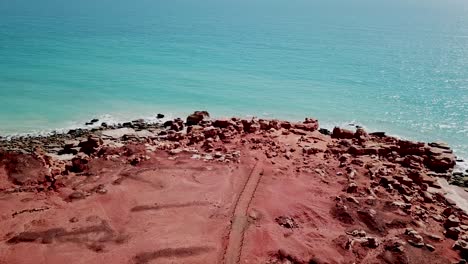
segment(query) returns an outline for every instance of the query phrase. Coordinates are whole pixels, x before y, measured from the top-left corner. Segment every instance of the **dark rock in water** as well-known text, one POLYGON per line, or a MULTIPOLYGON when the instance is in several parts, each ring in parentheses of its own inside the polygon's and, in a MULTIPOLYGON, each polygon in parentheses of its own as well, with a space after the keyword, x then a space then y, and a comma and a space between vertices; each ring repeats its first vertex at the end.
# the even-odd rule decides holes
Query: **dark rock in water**
POLYGON ((93 119, 90 121, 85 123, 85 125, 92 125, 99 121, 99 119, 93 119))
POLYGON ((101 126, 105 128, 109 127, 108 126, 108 124, 104 122, 100 124, 102 125, 101 126))
POLYGON ((323 128, 320 128, 319 131, 321 134, 326 135, 331 135, 331 131, 327 129, 323 128))
POLYGON ((130 122, 126 122, 121 125, 124 127, 128 128, 132 128, 135 126, 130 122))
POLYGON ((136 119, 138 120, 133 120, 132 123, 135 124, 141 124, 145 122, 144 119, 136 119))
POLYGON ((67 134, 72 136, 73 137, 79 137, 84 135, 87 130, 81 129, 71 129, 67 134))
POLYGON ((444 142, 434 142, 427 144, 432 147, 448 150, 450 150, 450 147, 444 142))
POLYGON ((368 135, 370 135, 378 137, 386 137, 386 136, 385 132, 373 132, 368 135))
POLYGON ((186 121, 187 125, 197 125, 202 121, 209 118, 210 116, 208 112, 206 111, 195 111, 194 113, 188 116, 186 121))
POLYGON ((161 119, 165 117, 165 115, 163 114, 159 114, 161 113, 157 114, 157 119, 161 119))

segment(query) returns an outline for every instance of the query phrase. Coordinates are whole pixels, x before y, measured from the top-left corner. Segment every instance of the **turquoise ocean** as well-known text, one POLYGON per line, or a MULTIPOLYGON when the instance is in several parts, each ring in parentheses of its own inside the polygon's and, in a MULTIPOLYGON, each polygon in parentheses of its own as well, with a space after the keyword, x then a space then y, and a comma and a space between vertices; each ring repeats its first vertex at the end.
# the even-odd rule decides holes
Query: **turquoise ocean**
POLYGON ((158 113, 182 117, 194 110, 208 110, 213 116, 220 117, 233 115, 283 118, 298 121, 306 117, 317 117, 323 126, 358 124, 370 130, 386 131, 391 134, 414 140, 448 142, 461 158, 468 158, 468 1, 462 0, 199 0, 0 0, 0 135, 38 133, 81 126, 87 121, 96 117, 109 123, 136 118, 153 118, 158 113))

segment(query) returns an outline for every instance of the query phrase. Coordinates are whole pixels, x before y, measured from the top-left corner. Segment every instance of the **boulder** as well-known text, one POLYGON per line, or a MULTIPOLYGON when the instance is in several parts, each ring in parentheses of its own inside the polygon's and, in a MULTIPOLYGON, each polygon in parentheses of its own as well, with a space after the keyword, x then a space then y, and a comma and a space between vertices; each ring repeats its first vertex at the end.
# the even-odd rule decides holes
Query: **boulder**
POLYGON ((372 136, 383 138, 386 137, 386 133, 384 132, 373 132, 369 134, 372 136))
POLYGON ((425 148, 425 144, 421 142, 414 142, 406 140, 400 140, 397 142, 398 148, 399 146, 398 153, 403 156, 406 155, 414 155, 419 156, 424 155, 426 151, 425 148))
POLYGON ((69 141, 65 141, 65 144, 62 150, 57 153, 60 155, 67 154, 71 154, 76 155, 78 152, 78 146, 80 142, 76 140, 67 140, 69 141))
POLYGON ((92 154, 98 151, 99 147, 103 144, 103 142, 101 138, 93 135, 90 135, 86 141, 83 141, 78 144, 79 149, 80 147, 80 152, 82 152, 88 155, 92 154))
POLYGON ((451 153, 440 152, 432 151, 430 149, 429 153, 430 153, 427 159, 425 160, 425 164, 429 169, 434 171, 440 173, 446 172, 454 168, 456 164, 456 156, 451 153))
POLYGON ((292 126, 290 122, 286 121, 282 121, 280 124, 281 128, 283 128, 287 130, 291 129, 292 126))
POLYGON ((174 121, 173 120, 169 120, 165 122, 164 121, 163 127, 167 128, 172 126, 174 123, 174 121))
POLYGON ((255 122, 253 122, 250 126, 248 130, 249 133, 255 133, 259 131, 260 131, 261 128, 259 123, 255 122))
POLYGON ((269 126, 274 129, 277 130, 281 129, 282 125, 280 122, 281 121, 275 120, 270 120, 269 126))
POLYGON ((445 236, 454 240, 457 240, 459 237, 461 232, 462 232, 460 228, 458 227, 451 227, 447 229, 445 235, 447 235, 445 236))
POLYGON ((206 111, 195 111, 194 113, 188 116, 186 120, 186 124, 189 126, 193 125, 197 125, 204 120, 209 119, 210 116, 208 112, 206 111))
POLYGON ((374 147, 367 147, 369 148, 357 146, 354 145, 349 148, 349 153, 357 156, 368 155, 376 155, 379 153, 379 149, 374 147))
POLYGON ((358 128, 354 134, 354 138, 361 140, 366 140, 369 136, 367 132, 362 128, 358 128))
POLYGON ((177 122, 173 122, 171 126, 170 125, 170 129, 175 131, 178 132, 183 130, 183 124, 181 124, 177 122))
POLYGON ((344 129, 338 127, 334 127, 331 137, 333 138, 340 139, 353 139, 355 133, 350 130, 344 129))
POLYGON ((209 126, 211 127, 207 127, 203 129, 203 133, 205 138, 213 138, 219 134, 219 129, 213 126, 209 126))
POLYGON ((68 171, 77 173, 81 173, 86 171, 89 170, 89 156, 81 154, 73 158, 71 162, 71 165, 67 167, 68 171))
POLYGON ((234 121, 226 119, 218 119, 213 122, 213 126, 219 128, 228 128, 230 126, 234 126, 237 124, 234 121))
POLYGON ((267 120, 260 119, 258 122, 260 126, 260 129, 263 130, 269 130, 271 128, 270 124, 271 123, 267 120))
POLYGON ((434 142, 427 144, 432 147, 448 150, 450 150, 450 148, 447 143, 443 142, 434 142))
POLYGON ((306 145, 306 146, 303 147, 303 153, 308 155, 315 154, 322 152, 325 152, 326 149, 325 149, 318 147, 306 145))
POLYGON ((444 222, 444 227, 447 229, 453 227, 458 227, 460 224, 460 219, 454 215, 450 215, 447 219, 445 223, 444 222))
POLYGON ((310 132, 318 130, 319 126, 319 124, 317 120, 316 119, 306 118, 304 122, 302 123, 296 123, 292 124, 292 128, 299 130, 308 131, 310 132))
POLYGON ((329 130, 324 128, 320 128, 319 131, 321 134, 326 135, 331 135, 331 131, 329 131, 329 130))

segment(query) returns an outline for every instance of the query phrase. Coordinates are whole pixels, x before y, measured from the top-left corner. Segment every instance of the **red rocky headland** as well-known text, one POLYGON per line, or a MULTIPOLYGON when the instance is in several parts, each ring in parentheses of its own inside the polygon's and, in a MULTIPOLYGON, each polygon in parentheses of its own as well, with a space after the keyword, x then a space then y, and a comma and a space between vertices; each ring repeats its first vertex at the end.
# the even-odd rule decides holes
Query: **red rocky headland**
MULTIPOLYGON (((320 128, 317 120, 308 118, 303 122, 237 118, 212 120, 206 111, 198 111, 183 120, 177 119, 160 124, 149 124, 139 120, 115 126, 106 125, 90 130, 80 129, 44 137, 23 137, 0 141, 0 263, 295 263, 467 263, 462 259, 468 259, 468 217, 463 208, 467 200, 447 198, 446 189, 441 183, 450 178, 456 161, 454 154, 446 144, 413 142, 394 138, 381 132, 369 133, 360 128, 355 131, 339 128, 330 131, 320 128)), ((467 193, 460 191, 460 198, 467 193)))

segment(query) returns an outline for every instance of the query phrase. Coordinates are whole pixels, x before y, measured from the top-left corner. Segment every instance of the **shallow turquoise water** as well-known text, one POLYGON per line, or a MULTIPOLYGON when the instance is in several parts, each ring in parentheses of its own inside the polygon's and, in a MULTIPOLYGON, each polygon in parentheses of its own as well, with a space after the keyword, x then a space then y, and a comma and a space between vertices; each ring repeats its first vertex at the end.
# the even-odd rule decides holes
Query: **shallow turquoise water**
POLYGON ((275 0, 230 1, 224 0, 132 0, 71 1, 57 0, 0 1, 0 134, 25 133, 77 126, 94 117, 104 120, 119 120, 138 117, 150 117, 159 112, 181 115, 197 109, 206 109, 215 116, 250 115, 296 119, 313 116, 328 126, 352 123, 363 125, 372 130, 381 130, 412 139, 428 141, 441 140, 449 142, 461 157, 468 157, 468 3, 464 0, 349 0, 275 0))

